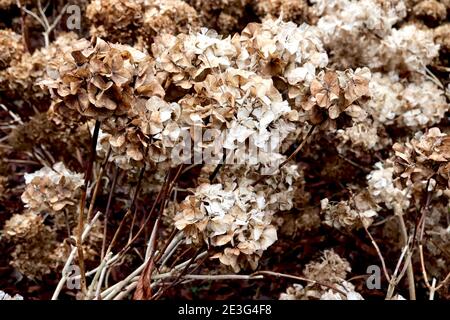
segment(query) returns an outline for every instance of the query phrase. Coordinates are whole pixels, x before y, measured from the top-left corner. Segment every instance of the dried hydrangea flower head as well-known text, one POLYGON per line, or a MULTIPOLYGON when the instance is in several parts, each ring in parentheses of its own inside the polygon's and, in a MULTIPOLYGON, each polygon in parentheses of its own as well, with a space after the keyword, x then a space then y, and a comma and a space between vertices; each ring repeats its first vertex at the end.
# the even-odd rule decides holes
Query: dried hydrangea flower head
POLYGON ((97 37, 94 45, 83 39, 74 44, 72 52, 66 55, 64 63, 60 67, 57 73, 53 75, 53 78, 45 82, 55 97, 56 101, 53 107, 57 109, 62 108, 78 112, 84 116, 101 119, 114 115, 125 114, 131 105, 133 97, 132 81, 136 70, 135 64, 144 61, 147 56, 142 52, 127 46, 110 44, 97 37))
POLYGON ((289 93, 290 98, 295 98, 297 91, 301 91, 301 87, 309 87, 309 85, 316 75, 316 70, 326 67, 328 63, 328 56, 318 35, 317 29, 306 24, 302 24, 299 26, 292 22, 284 22, 280 19, 274 20, 268 19, 259 24, 253 23, 249 24, 241 33, 239 38, 234 39, 234 42, 239 41, 241 44, 240 52, 237 63, 239 68, 245 68, 251 70, 257 69, 261 74, 282 77, 292 88, 289 93))
POLYGON ((343 279, 346 279, 347 275, 351 270, 350 264, 347 260, 342 258, 332 250, 325 250, 322 255, 319 261, 315 261, 311 262, 304 267, 303 273, 307 278, 325 283, 333 283, 338 282, 343 279))
POLYGON ((227 1, 219 0, 187 0, 186 2, 196 10, 200 19, 201 25, 216 30, 222 34, 229 34, 233 31, 237 31, 239 27, 243 27, 241 20, 245 20, 245 8, 252 0, 225 0, 227 1))
POLYGON ((421 28, 417 25, 413 24, 407 24, 398 29, 393 29, 390 35, 385 38, 385 46, 380 49, 386 51, 384 60, 380 61, 380 64, 386 64, 386 57, 388 60, 388 67, 392 69, 412 71, 422 71, 426 66, 430 64, 432 60, 438 56, 439 52, 439 45, 433 42, 433 31, 426 28, 421 28))
POLYGON ((305 266, 303 273, 306 278, 326 284, 331 285, 340 290, 338 291, 313 283, 309 283, 306 287, 296 284, 292 287, 289 287, 286 292, 280 295, 280 300, 339 300, 363 300, 363 298, 359 293, 355 291, 355 286, 346 280, 348 274, 351 270, 350 264, 346 259, 342 258, 332 250, 325 250, 320 260, 311 262, 305 266))
POLYGON ((406 16, 406 9, 402 0, 396 1, 387 1, 365 0, 360 1, 340 0, 332 1, 318 0, 314 1, 313 10, 320 17, 316 25, 320 31, 322 41, 330 50, 330 58, 333 64, 340 68, 346 68, 364 65, 372 67, 369 63, 373 63, 374 57, 377 56, 380 44, 379 38, 383 38, 391 33, 392 26, 406 16))
POLYGON ((444 53, 446 53, 450 52, 450 23, 445 23, 438 26, 438 27, 433 30, 434 34, 434 39, 435 43, 439 44, 441 49, 444 53))
POLYGON ((77 195, 81 187, 84 183, 83 174, 74 173, 67 169, 62 162, 54 164, 53 168, 45 167, 33 173, 25 175, 26 188, 21 197, 26 207, 35 212, 47 212, 52 213, 63 210, 67 206, 73 206, 76 201, 77 195))
POLYGON ((373 222, 374 217, 376 217, 378 209, 377 208, 370 196, 367 192, 363 190, 346 201, 342 200, 337 203, 330 202, 327 198, 321 199, 321 208, 325 218, 324 223, 337 229, 344 228, 350 229, 361 228, 363 225, 367 227, 373 222))
POLYGON ((176 35, 180 33, 187 33, 200 29, 200 20, 196 10, 187 3, 180 0, 154 0, 149 3, 146 3, 142 24, 142 32, 145 38, 149 41, 158 34, 172 34, 176 35))
POLYGON ((41 48, 33 52, 33 54, 25 53, 16 57, 8 68, 0 72, 0 89, 6 92, 7 95, 15 99, 22 99, 30 102, 39 101, 48 96, 48 91, 39 84, 45 79, 47 71, 52 70, 51 66, 58 61, 61 61, 60 57, 71 48, 71 45, 77 37, 75 33, 63 33, 46 48, 41 48))
POLYGON ((369 85, 371 99, 365 103, 366 109, 375 121, 379 122, 385 125, 390 125, 395 124, 401 127, 406 127, 417 130, 440 122, 444 117, 448 109, 448 104, 446 100, 444 91, 438 87, 435 83, 422 76, 415 77, 411 82, 405 83, 401 81, 398 73, 391 73, 387 74, 375 73, 369 85))
POLYGON ((45 227, 42 222, 42 217, 35 213, 31 212, 27 212, 23 214, 17 214, 13 215, 10 219, 6 221, 3 231, 3 234, 6 240, 15 241, 22 241, 28 238, 34 238, 45 229, 45 227))
POLYGON ((398 181, 394 181, 394 169, 392 161, 388 161, 382 162, 375 163, 375 169, 371 171, 367 177, 368 190, 372 198, 376 203, 385 205, 389 209, 393 209, 395 214, 402 214, 404 209, 409 207, 409 196, 408 191, 401 186, 398 181))
MULTIPOLYGON (((259 166, 239 165, 225 164, 225 166, 216 177, 216 181, 223 185, 227 185, 235 183, 241 186, 252 186, 256 193, 264 195, 267 209, 273 212, 288 211, 300 204, 304 203, 308 197, 308 193, 304 191, 305 187, 304 173, 294 161, 290 161, 283 166, 277 174, 267 176, 263 183, 259 183, 255 184, 261 177, 259 166)), ((216 166, 214 165, 205 165, 202 169, 201 174, 198 180, 200 184, 209 182, 209 178, 216 166)))
MULTIPOLYGON (((369 83, 371 76, 370 70, 364 67, 355 70, 349 69, 345 71, 323 71, 318 74, 317 78, 312 81, 310 88, 311 95, 306 102, 302 104, 302 108, 310 113, 310 119, 313 124, 317 124, 327 120, 321 114, 321 109, 326 110, 328 117, 332 120, 337 119, 342 112, 353 106, 356 101, 364 96, 368 95, 369 89, 369 83)), ((351 116, 354 115, 358 117, 360 115, 349 112, 347 114, 351 116)), ((352 107, 354 112, 356 107, 352 107)))
POLYGON ((92 0, 86 9, 86 16, 91 24, 90 35, 106 38, 112 41, 116 41, 126 43, 133 38, 136 33, 137 28, 141 25, 141 21, 143 16, 144 6, 144 0, 92 0))
POLYGON ((42 279, 43 276, 51 272, 52 260, 51 254, 56 244, 53 232, 45 225, 41 216, 31 211, 28 211, 22 214, 14 214, 5 224, 3 231, 2 231, 7 241, 14 244, 14 249, 11 254, 10 264, 20 272, 28 277, 32 279, 42 279))
POLYGON ((266 249, 276 241, 277 237, 275 227, 271 225, 272 212, 266 210, 266 205, 263 195, 254 193, 250 186, 238 186, 234 184, 226 188, 219 184, 203 184, 194 190, 194 195, 188 196, 180 205, 180 209, 174 218, 177 229, 182 230, 188 242, 196 243, 205 242, 219 251, 212 257, 219 259, 221 263, 232 267, 236 273, 245 263, 249 263, 252 268, 256 268, 259 258, 266 249))
POLYGON ((18 34, 8 29, 2 29, 0 32, 0 47, 2 50, 0 53, 0 71, 10 66, 11 62, 18 59, 25 53, 25 49, 23 45, 22 37, 18 34))
POLYGON ((449 161, 450 157, 450 138, 446 134, 441 132, 439 128, 435 127, 424 133, 418 132, 413 139, 403 144, 399 143, 394 144, 393 149, 395 152, 395 174, 402 178, 406 186, 414 186, 414 189, 424 190, 428 184, 428 188, 435 189, 444 189, 448 188, 448 181, 450 169, 449 161), (430 179, 434 181, 430 184, 426 182, 430 179))
POLYGON ((447 15, 447 8, 445 4, 439 1, 433 0, 425 0, 416 4, 412 9, 415 16, 425 20, 426 21, 434 22, 438 22, 445 19, 447 15))
POLYGON ((393 26, 406 16, 407 11, 403 0, 387 1, 366 0, 360 1, 341 0, 337 1, 314 1, 317 14, 321 15, 317 25, 322 34, 321 38, 326 46, 330 48, 332 63, 341 68, 347 68, 366 64, 371 70, 423 71, 425 66, 429 64, 438 54, 439 46, 434 43, 431 30, 414 24, 406 24, 397 29, 393 26))
POLYGON ((176 103, 168 103, 157 96, 154 96, 149 99, 137 99, 128 112, 127 117, 113 118, 106 119, 102 125, 102 131, 100 132, 98 148, 102 154, 106 154, 108 149, 111 148, 112 153, 109 161, 113 161, 123 169, 130 169, 135 165, 142 164, 146 161, 153 163, 158 163, 169 161, 172 150, 177 144, 182 135, 182 129, 177 121, 180 117, 181 111, 180 105, 176 103))

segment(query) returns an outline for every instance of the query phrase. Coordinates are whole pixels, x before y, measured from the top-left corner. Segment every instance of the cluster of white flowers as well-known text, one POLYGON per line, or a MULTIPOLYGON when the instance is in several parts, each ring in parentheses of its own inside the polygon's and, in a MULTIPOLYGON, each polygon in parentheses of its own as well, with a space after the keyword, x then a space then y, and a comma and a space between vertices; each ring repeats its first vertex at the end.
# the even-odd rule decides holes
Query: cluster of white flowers
POLYGON ((402 121, 407 127, 422 128, 439 123, 444 117, 449 108, 445 95, 445 92, 439 88, 433 81, 422 81, 417 83, 409 83, 406 87, 402 94, 406 107, 403 107, 404 112, 402 115, 402 121))
POLYGON ((448 109, 444 91, 439 88, 435 83, 422 77, 415 77, 413 81, 405 84, 401 82, 399 77, 396 73, 383 74, 375 72, 369 86, 371 93, 371 98, 367 103, 367 110, 374 120, 386 125, 396 124, 414 129, 424 128, 437 123, 443 119, 448 109))
POLYGON ((35 212, 40 212, 47 211, 51 213, 62 210, 64 207, 74 205, 76 200, 76 195, 80 188, 84 183, 83 174, 75 173, 66 168, 62 162, 57 162, 52 168, 48 167, 44 167, 39 170, 29 174, 25 174, 25 178, 26 188, 22 195, 22 200, 25 204, 25 207, 35 212))
POLYGON ((424 70, 425 66, 429 64, 439 53, 439 45, 434 43, 433 36, 433 31, 426 29, 420 29, 417 25, 412 24, 403 26, 399 29, 392 29, 392 33, 384 39, 384 47, 380 48, 382 51, 386 51, 385 56, 379 63, 385 65, 387 60, 391 68, 399 69, 404 68, 411 71, 419 71, 424 70))
POLYGON ((180 208, 175 217, 175 226, 184 233, 188 242, 198 243, 204 241, 209 245, 219 250, 213 257, 219 259, 221 263, 231 266, 237 273, 240 269, 241 265, 246 262, 250 263, 252 268, 256 268, 259 258, 264 251, 278 239, 275 227, 270 224, 273 212, 267 210, 264 195, 253 192, 249 186, 239 186, 233 184, 225 188, 220 184, 203 184, 196 188, 193 195, 189 196, 180 204, 180 208))
POLYGON ((321 16, 317 24, 317 28, 321 31, 324 44, 331 49, 332 62, 338 65, 346 67, 365 65, 372 69, 420 71, 438 55, 439 45, 434 43, 432 31, 414 24, 403 25, 398 29, 394 28, 395 24, 403 19, 408 14, 403 0, 387 1, 364 0, 360 1, 342 0, 325 1, 317 0, 314 4, 315 9, 321 16))
POLYGON ((389 34, 393 25, 406 16, 406 8, 403 0, 398 0, 380 3, 380 1, 368 0, 355 1, 347 0, 313 0, 315 9, 321 16, 317 24, 319 29, 323 31, 327 43, 333 41, 332 36, 340 36, 342 32, 348 32, 349 35, 354 35, 364 33, 369 30, 382 37, 389 34))
POLYGON ((365 119, 365 121, 358 122, 351 126, 346 128, 337 130, 337 136, 340 140, 340 144, 337 149, 340 151, 343 150, 343 145, 350 141, 351 143, 352 147, 361 147, 365 150, 369 149, 374 150, 381 149, 384 145, 383 141, 378 133, 378 127, 375 123, 371 123, 369 119, 365 119))
POLYGON ((405 190, 396 186, 393 178, 394 170, 392 162, 386 161, 385 163, 379 162, 375 164, 375 169, 371 171, 367 177, 368 189, 370 194, 376 203, 384 204, 389 209, 393 209, 396 213, 400 214, 403 208, 409 207, 409 203, 407 190, 405 190))

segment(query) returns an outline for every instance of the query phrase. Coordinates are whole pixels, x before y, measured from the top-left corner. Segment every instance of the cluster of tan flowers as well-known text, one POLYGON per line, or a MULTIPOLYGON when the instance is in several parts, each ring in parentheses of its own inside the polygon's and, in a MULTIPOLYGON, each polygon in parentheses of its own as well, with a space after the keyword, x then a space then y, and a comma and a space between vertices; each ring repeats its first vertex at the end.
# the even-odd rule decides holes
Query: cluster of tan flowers
POLYGON ((343 228, 352 229, 364 226, 368 227, 373 222, 373 218, 377 216, 377 208, 368 194, 364 191, 346 200, 342 200, 337 203, 330 202, 327 198, 321 199, 321 205, 322 211, 325 216, 324 222, 328 225, 338 229, 343 228))
POLYGON ((26 187, 21 199, 25 203, 25 207, 36 213, 46 212, 53 213, 63 210, 67 206, 73 206, 77 200, 77 194, 84 183, 83 175, 72 172, 66 168, 63 163, 59 162, 51 168, 45 167, 35 172, 25 175, 26 187))
POLYGON ((281 17, 285 21, 292 21, 298 23, 311 19, 312 11, 308 4, 306 0, 263 0, 259 1, 253 1, 255 11, 258 16, 266 18, 276 18, 281 17))
POLYGON ((10 66, 12 62, 20 58, 21 55, 24 54, 25 49, 24 49, 22 37, 18 34, 11 30, 5 29, 0 31, 0 47, 4 48, 0 54, 0 71, 10 66))
MULTIPOLYGON (((447 15, 447 9, 450 8, 450 2, 447 0, 442 1, 430 0, 423 0, 425 1, 420 1, 413 6, 412 10, 415 16, 424 19, 433 21, 438 22, 445 19, 447 15)), ((407 1, 410 2, 412 1, 407 1)))
POLYGON ((332 250, 325 250, 322 254, 320 261, 313 261, 306 265, 303 271, 304 276, 308 279, 319 282, 321 284, 309 283, 306 287, 299 284, 295 284, 291 287, 287 288, 286 292, 280 295, 280 300, 364 300, 362 296, 355 290, 355 286, 346 280, 347 275, 351 270, 350 264, 346 259, 342 258, 332 250), (325 284, 333 286, 336 290, 320 285, 325 284))
POLYGON ((61 55, 71 49, 71 46, 77 37, 75 33, 66 33, 61 35, 47 48, 42 48, 32 53, 24 52, 21 54, 17 51, 14 59, 10 60, 10 66, 4 70, 0 70, 0 90, 5 92, 6 95, 15 98, 19 97, 25 101, 34 102, 38 100, 42 100, 48 94, 46 90, 42 88, 39 84, 45 77, 48 72, 52 72, 52 66, 61 63, 61 55))
MULTIPOLYGON (((186 247, 207 248, 210 259, 236 272, 272 263, 262 255, 280 238, 302 249, 309 260, 308 240, 318 241, 339 235, 339 245, 353 236, 365 235, 361 228, 370 228, 370 235, 386 244, 381 247, 390 266, 401 247, 399 237, 416 235, 425 249, 425 267, 433 277, 445 278, 448 272, 450 172, 448 53, 450 49, 449 0, 87 0, 75 0, 82 10, 82 28, 68 34, 64 13, 42 48, 41 32, 49 26, 29 13, 48 14, 49 23, 53 23, 62 4, 53 4, 39 12, 38 3, 23 0, 26 11, 1 23, 0 38, 0 115, 5 117, 0 124, 0 198, 7 217, 1 236, 11 248, 8 263, 20 273, 36 281, 60 268, 74 246, 68 239, 78 232, 75 221, 85 180, 81 171, 92 168, 92 178, 87 185, 86 201, 94 210, 110 210, 95 223, 83 244, 86 262, 98 261, 103 240, 110 241, 112 231, 103 224, 117 227, 117 216, 126 211, 119 231, 133 212, 128 238, 147 244, 148 223, 137 234, 135 229, 156 211, 161 219, 155 244, 156 266, 168 267, 186 247), (174 249, 167 257, 159 248, 174 227, 174 249), (400 235, 393 215, 404 219, 400 235), (8 208, 14 197, 24 202, 8 208), (424 228, 418 237, 417 226, 424 228), (96 146, 96 155, 88 153, 96 146)), ((356 281, 349 281, 350 263, 332 250, 325 250, 320 260, 304 265, 303 276, 311 281, 288 288, 279 299, 301 299, 362 300, 356 281)), ((17 14, 16 1, 0 0, 1 15, 17 14)), ((134 255, 142 252, 138 244, 135 251, 125 249, 124 270, 135 265, 134 255)), ((125 237, 118 231, 111 249, 119 251, 125 237)), ((419 268, 414 247, 410 267, 419 268)), ((286 243, 282 242, 269 250, 278 253, 286 243)), ((109 273, 100 274, 101 282, 109 277, 109 273)), ((0 300, 10 297, 0 290, 0 300)))
POLYGON ((263 194, 254 192, 250 186, 239 186, 235 184, 224 187, 220 184, 203 184, 196 188, 193 195, 189 196, 180 204, 180 208, 174 219, 176 227, 185 233, 187 241, 197 243, 204 241, 210 246, 217 247, 220 251, 212 257, 219 259, 222 264, 229 265, 238 273, 242 264, 247 262, 255 269, 262 252, 277 240, 275 227, 270 224, 273 212, 267 209, 263 194))
POLYGON ((160 33, 168 33, 177 34, 182 32, 186 33, 199 27, 199 18, 196 10, 187 3, 180 0, 153 0, 149 1, 139 0, 93 0, 87 7, 86 12, 86 16, 91 24, 90 34, 116 42, 129 43, 143 37, 145 46, 152 42, 153 37, 160 33))
POLYGON ((21 273, 32 279, 40 279, 45 275, 50 273, 54 264, 52 253, 56 245, 55 235, 49 227, 45 225, 42 216, 33 212, 29 211, 22 214, 15 214, 6 222, 2 232, 4 237, 7 242, 14 246, 11 256, 10 264, 14 267, 21 273))
POLYGON ((396 174, 402 181, 404 187, 412 188, 412 192, 431 191, 437 192, 437 196, 449 187, 449 183, 450 165, 449 161, 450 157, 450 138, 438 128, 434 127, 424 133, 418 132, 414 138, 404 144, 400 143, 395 143, 393 147, 395 152, 394 165, 394 169, 396 174))
POLYGON ((430 125, 436 124, 443 119, 448 107, 445 96, 444 91, 438 87, 435 83, 422 77, 418 77, 415 81, 403 84, 397 74, 393 73, 386 75, 375 73, 373 79, 370 84, 370 88, 372 97, 367 104, 367 108, 374 120, 385 125, 392 125, 395 121, 397 125, 409 127, 413 129, 425 128, 430 125))

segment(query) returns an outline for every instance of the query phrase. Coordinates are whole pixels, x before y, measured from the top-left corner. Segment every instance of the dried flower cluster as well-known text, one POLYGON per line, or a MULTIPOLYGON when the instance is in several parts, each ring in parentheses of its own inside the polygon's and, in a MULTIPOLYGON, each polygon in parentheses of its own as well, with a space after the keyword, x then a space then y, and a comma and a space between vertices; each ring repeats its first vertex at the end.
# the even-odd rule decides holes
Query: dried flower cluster
MULTIPOLYGON (((72 44, 77 36, 73 33, 67 33, 60 36, 47 48, 42 48, 36 51, 32 54, 25 52, 21 54, 14 55, 14 59, 10 61, 9 67, 0 71, 0 91, 4 91, 6 95, 14 97, 21 97, 23 100, 33 102, 37 100, 43 100, 47 95, 47 91, 40 86, 39 82, 43 80, 47 72, 51 72, 53 65, 61 63, 60 57, 65 51, 70 50, 72 44)), ((19 53, 19 51, 14 52, 19 53)))
POLYGON ((332 250, 325 250, 319 262, 311 262, 305 266, 303 273, 307 279, 319 282, 319 284, 314 284, 313 282, 305 287, 299 284, 294 284, 294 286, 288 288, 286 292, 280 295, 280 300, 363 300, 362 296, 356 291, 354 285, 345 280, 348 274, 351 270, 350 265, 346 260, 342 258, 332 250), (320 284, 328 284, 336 289, 326 287, 320 284))
POLYGON ((5 224, 3 231, 3 235, 8 243, 14 245, 14 249, 11 255, 11 259, 10 264, 20 272, 30 278, 42 279, 44 275, 49 274, 54 266, 54 261, 52 253, 56 245, 55 235, 49 227, 45 225, 42 217, 36 213, 29 211, 25 213, 13 215, 5 224))
POLYGON ((112 41, 127 43, 131 40, 137 40, 140 36, 145 39, 144 47, 151 41, 153 37, 160 33, 170 33, 175 34, 182 33, 186 33, 199 27, 199 18, 196 10, 187 3, 180 0, 157 0, 147 1, 139 0, 135 1, 123 0, 93 0, 87 7, 86 12, 86 16, 91 23, 90 35, 105 38, 112 41))
POLYGON ((221 263, 231 266, 237 273, 240 269, 240 263, 248 261, 254 270, 262 253, 277 240, 275 227, 270 224, 272 212, 266 209, 266 203, 263 195, 252 192, 251 188, 233 185, 224 189, 221 184, 210 185, 202 184, 195 191, 194 195, 187 197, 180 205, 180 210, 175 217, 175 226, 184 232, 188 241, 196 243, 203 241, 214 247, 226 247, 220 252, 212 257, 219 259, 221 263))
MULTIPOLYGON (((177 285, 208 278, 212 295, 224 288, 213 280, 242 278, 228 274, 257 272, 262 282, 277 274, 279 280, 271 286, 261 286, 252 297, 327 300, 361 300, 384 295, 387 299, 418 298, 450 299, 450 244, 450 150, 449 103, 450 1, 420 0, 78 0, 69 3, 80 7, 80 28, 74 30, 69 23, 73 17, 61 1, 0 1, 0 70, 0 249, 5 268, 16 280, 0 280, 2 290, 36 298, 40 290, 11 291, 10 284, 17 281, 21 287, 49 288, 45 296, 62 297, 69 266, 78 266, 88 276, 76 298, 104 300, 130 298, 206 297, 203 287, 192 290, 177 285), (368 290, 362 275, 380 257, 383 261, 382 289, 368 290), (292 285, 286 280, 301 274, 305 283, 292 285)), ((0 290, 0 300, 12 298, 0 290)))
POLYGON ((76 193, 84 183, 83 175, 74 173, 65 168, 62 162, 56 164, 51 168, 45 167, 33 173, 25 175, 26 188, 21 198, 27 208, 34 212, 39 213, 43 212, 54 213, 62 210, 67 206, 71 206, 75 204, 77 197, 76 193))

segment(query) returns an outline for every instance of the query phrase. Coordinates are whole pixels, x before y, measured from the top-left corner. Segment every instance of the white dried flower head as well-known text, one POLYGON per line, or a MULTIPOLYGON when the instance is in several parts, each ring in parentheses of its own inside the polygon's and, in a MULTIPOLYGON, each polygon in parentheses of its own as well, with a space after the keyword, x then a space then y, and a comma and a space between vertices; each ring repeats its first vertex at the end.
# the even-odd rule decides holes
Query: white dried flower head
POLYGON ((316 28, 303 24, 299 26, 292 22, 284 22, 279 19, 275 20, 267 19, 261 24, 250 23, 242 32, 240 38, 234 39, 236 41, 240 40, 242 48, 239 55, 237 63, 239 68, 252 69, 256 67, 264 74, 272 76, 280 76, 284 78, 289 85, 296 87, 290 89, 289 96, 294 97, 301 88, 308 87, 310 82, 316 77, 316 69, 323 69, 328 63, 328 56, 318 36, 316 28), (259 54, 254 57, 248 53, 255 51, 256 49, 259 54))
POLYGON ((385 162, 379 162, 375 164, 375 169, 371 171, 367 177, 368 189, 369 193, 376 203, 383 204, 389 209, 393 209, 395 213, 400 214, 404 208, 409 208, 408 191, 397 187, 394 178, 394 172, 393 163, 389 161, 385 162))
POLYGON ((293 284, 292 286, 287 288, 286 290, 287 291, 280 294, 279 300, 318 300, 322 294, 322 290, 308 286, 304 287, 303 285, 299 284, 293 284))
POLYGON ((375 72, 369 84, 370 96, 371 97, 367 102, 367 109, 373 119, 383 124, 388 125, 394 123, 395 119, 402 113, 402 109, 404 102, 402 99, 402 93, 404 88, 397 73, 391 73, 386 74, 375 72))
POLYGON ((379 73, 375 73, 373 78, 369 85, 371 98, 366 104, 369 114, 377 121, 386 125, 396 124, 402 127, 408 127, 412 129, 426 128, 426 127, 440 122, 444 117, 449 107, 445 97, 444 91, 439 88, 435 83, 421 76, 414 78, 412 82, 402 83, 398 74, 392 72, 386 75, 379 73))
POLYGON ((298 284, 288 288, 286 292, 280 295, 280 300, 363 300, 362 296, 356 292, 353 284, 345 280, 351 269, 349 262, 337 254, 332 250, 325 250, 319 261, 313 261, 306 265, 303 271, 304 276, 309 279, 325 284, 331 285, 345 293, 345 295, 340 292, 318 284, 311 282, 304 287, 298 284))
POLYGON ((373 123, 367 119, 362 122, 358 122, 349 127, 342 129, 337 130, 337 137, 340 141, 341 144, 337 147, 338 150, 343 149, 343 145, 350 141, 353 148, 354 147, 360 147, 366 150, 377 150, 381 149, 386 146, 384 145, 385 140, 383 140, 378 133, 378 123, 373 123))
POLYGON ((171 151, 180 141, 183 137, 188 135, 186 128, 181 128, 178 122, 181 114, 181 106, 177 103, 168 103, 157 96, 153 96, 149 99, 135 99, 131 107, 126 116, 108 118, 104 120, 100 129, 98 141, 97 150, 102 156, 106 155, 109 149, 112 151, 109 160, 116 163, 120 167, 126 170, 130 170, 137 165, 141 166, 146 161, 153 164, 164 162, 172 163, 169 161, 178 159, 171 159, 171 151))
POLYGON ((188 196, 180 205, 180 209, 175 217, 175 226, 184 233, 188 242, 198 243, 204 241, 209 245, 221 251, 214 255, 213 258, 218 258, 222 264, 231 266, 237 273, 244 263, 249 263, 252 268, 256 268, 260 255, 277 240, 276 228, 270 224, 273 213, 266 210, 266 203, 262 194, 256 194, 250 187, 233 184, 226 188, 219 184, 203 184, 195 189, 194 195, 188 196))
POLYGON ((392 69, 405 69, 411 71, 422 71, 439 53, 439 45, 434 42, 433 37, 433 32, 428 29, 423 29, 414 24, 407 24, 398 29, 393 29, 390 35, 385 38, 383 43, 384 47, 381 51, 386 50, 386 58, 388 59, 382 62, 389 64, 392 69))
POLYGON ((212 30, 202 28, 199 33, 183 34, 176 36, 172 36, 168 34, 163 34, 155 39, 155 43, 152 46, 152 52, 155 59, 157 69, 169 74, 174 84, 184 89, 190 89, 195 81, 191 81, 197 78, 203 73, 208 70, 216 68, 226 68, 231 65, 232 57, 236 55, 236 48, 232 45, 230 37, 223 39, 212 30))
POLYGON ((325 34, 329 38, 325 38, 327 43, 333 41, 333 37, 339 37, 346 33, 352 35, 364 34, 368 30, 374 32, 379 36, 383 36, 389 34, 393 25, 406 16, 406 7, 402 0, 389 1, 363 0, 359 1, 343 0, 325 1, 327 0, 314 0, 314 8, 321 16, 317 25, 325 34))
POLYGON ((26 187, 24 192, 21 197, 26 207, 35 212, 42 212, 46 211, 52 213, 63 210, 66 206, 71 206, 75 204, 78 192, 84 183, 83 174, 77 174, 67 169, 62 162, 58 162, 51 168, 45 167, 33 173, 25 175, 25 179, 26 187))
POLYGON ((1 290, 0 291, 0 300, 24 300, 24 299, 21 295, 17 294, 16 294, 13 296, 12 296, 1 290))
POLYGON ((51 72, 52 66, 62 60, 62 55, 70 49, 70 45, 77 39, 76 33, 63 33, 46 48, 42 48, 35 51, 31 54, 27 53, 21 54, 11 61, 11 65, 0 73, 0 89, 6 91, 7 94, 13 97, 18 97, 26 101, 38 101, 48 94, 47 90, 40 85, 42 81, 46 78, 46 73, 51 72))
POLYGON ((321 39, 330 50, 330 55, 332 63, 342 68, 346 68, 364 65, 374 68, 374 60, 380 60, 378 57, 379 53, 380 39, 390 34, 393 26, 395 24, 406 16, 406 9, 402 0, 390 1, 362 0, 363 1, 340 0, 332 1, 319 0, 314 1, 313 10, 320 17, 317 23, 317 26, 321 33, 321 39))
POLYGON ((297 201, 301 202, 301 198, 305 196, 304 185, 305 183, 303 173, 299 168, 297 164, 288 163, 281 168, 280 172, 275 175, 268 176, 264 184, 260 186, 256 186, 256 190, 260 190, 267 195, 267 207, 274 211, 283 211, 290 210, 296 205, 297 201))
POLYGON ((419 83, 409 83, 406 87, 402 94, 402 98, 404 99, 406 105, 403 109, 402 120, 405 125, 409 127, 422 128, 439 123, 444 118, 445 114, 449 109, 449 104, 447 103, 444 91, 439 88, 434 82, 425 80, 419 83))

